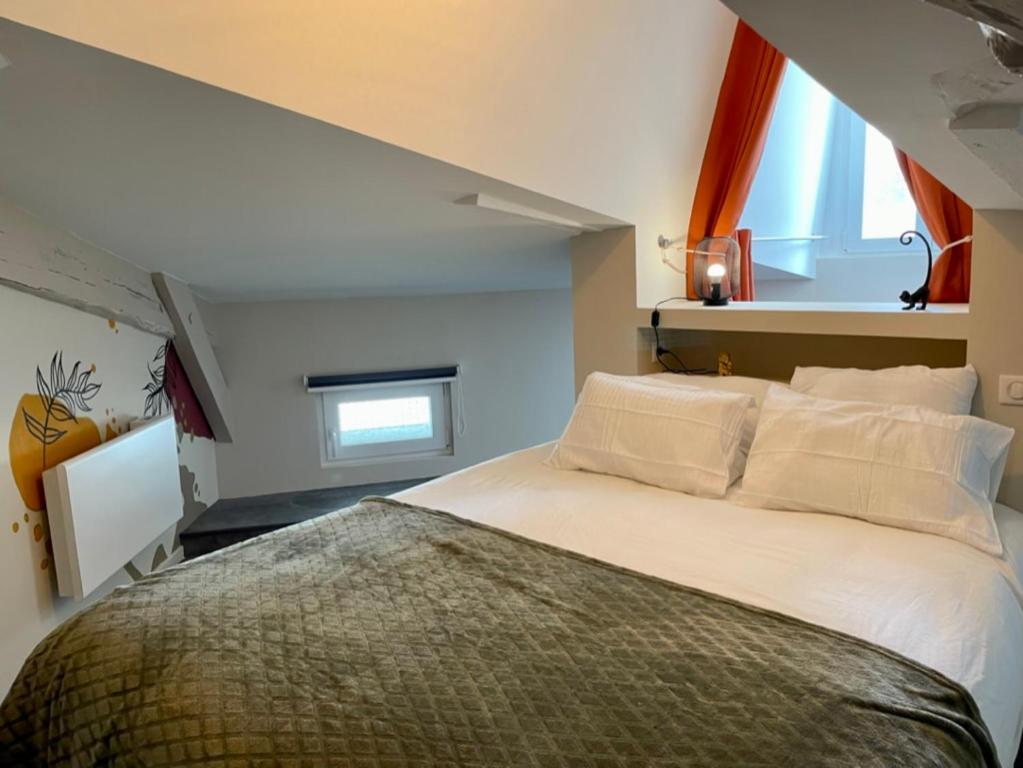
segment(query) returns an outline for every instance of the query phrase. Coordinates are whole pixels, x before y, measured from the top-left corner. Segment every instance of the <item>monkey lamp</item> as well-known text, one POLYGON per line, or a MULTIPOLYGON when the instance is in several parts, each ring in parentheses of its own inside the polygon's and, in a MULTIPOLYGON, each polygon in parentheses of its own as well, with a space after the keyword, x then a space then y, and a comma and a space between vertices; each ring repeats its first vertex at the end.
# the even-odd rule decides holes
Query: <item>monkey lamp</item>
POLYGON ((730 299, 739 293, 741 285, 741 268, 740 249, 736 240, 726 237, 710 237, 701 241, 693 252, 693 286, 699 298, 708 306, 720 306, 727 305, 730 299))

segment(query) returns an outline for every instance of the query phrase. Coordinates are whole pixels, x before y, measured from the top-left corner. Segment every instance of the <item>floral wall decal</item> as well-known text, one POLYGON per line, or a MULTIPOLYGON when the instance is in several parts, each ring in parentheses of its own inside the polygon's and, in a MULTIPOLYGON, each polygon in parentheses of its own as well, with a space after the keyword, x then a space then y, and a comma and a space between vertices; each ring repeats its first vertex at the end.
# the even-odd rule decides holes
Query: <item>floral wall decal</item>
POLYGON ((31 510, 40 511, 45 505, 42 487, 42 473, 47 469, 101 443, 99 428, 92 420, 79 414, 91 411, 89 403, 99 392, 101 384, 90 381, 95 372, 94 366, 84 367, 81 361, 76 362, 68 374, 64 370, 62 351, 56 351, 51 359, 48 377, 44 377, 41 368, 36 368, 36 395, 26 394, 19 401, 11 428, 9 443, 10 462, 16 485, 26 506, 31 510))
POLYGON ((143 388, 146 393, 143 414, 145 418, 153 418, 162 415, 165 408, 169 409, 171 405, 167 387, 167 374, 166 357, 172 342, 167 341, 159 347, 152 360, 147 366, 150 380, 143 388))
POLYGON ((68 430, 50 425, 72 421, 77 423, 76 410, 91 411, 88 401, 95 397, 102 385, 89 382, 93 369, 79 371, 82 362, 76 362, 69 375, 64 376, 62 351, 57 351, 51 359, 49 380, 44 379, 40 367, 36 367, 36 379, 37 391, 44 410, 44 416, 42 422, 26 408, 22 408, 22 413, 28 432, 42 444, 42 468, 46 469, 46 449, 66 435, 68 430))
POLYGON ((213 438, 213 433, 171 341, 166 341, 157 351, 152 360, 147 366, 150 380, 142 387, 146 394, 144 406, 144 417, 149 418, 161 415, 166 407, 173 412, 176 422, 192 438, 213 438))

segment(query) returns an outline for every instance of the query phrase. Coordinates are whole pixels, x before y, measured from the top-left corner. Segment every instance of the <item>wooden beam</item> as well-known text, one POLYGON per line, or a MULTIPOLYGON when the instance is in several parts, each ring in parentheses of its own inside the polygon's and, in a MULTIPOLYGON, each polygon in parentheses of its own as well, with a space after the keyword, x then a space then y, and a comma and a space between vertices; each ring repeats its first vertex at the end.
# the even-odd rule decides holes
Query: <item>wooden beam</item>
POLYGON ((173 327, 154 289, 148 272, 67 232, 51 226, 7 200, 0 198, 0 284, 163 336, 173 336, 173 327))
POLYGON ((153 273, 152 281, 171 319, 175 332, 175 348, 217 441, 232 443, 233 421, 229 391, 202 320, 198 307, 188 285, 173 277, 162 273, 153 273))

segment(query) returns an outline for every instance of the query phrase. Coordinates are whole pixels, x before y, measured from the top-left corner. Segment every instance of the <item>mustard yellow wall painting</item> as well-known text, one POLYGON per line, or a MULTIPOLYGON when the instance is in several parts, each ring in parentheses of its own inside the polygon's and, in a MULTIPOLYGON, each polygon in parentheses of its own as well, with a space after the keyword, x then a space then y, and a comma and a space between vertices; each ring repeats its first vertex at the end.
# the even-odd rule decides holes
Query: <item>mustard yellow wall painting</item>
POLYGON ((61 350, 52 356, 48 377, 44 376, 40 368, 36 369, 36 395, 26 394, 19 400, 12 422, 9 440, 10 462, 16 485, 26 507, 39 512, 45 507, 41 476, 44 470, 100 444, 100 432, 94 421, 80 414, 91 410, 89 403, 99 392, 101 384, 90 380, 95 372, 94 366, 85 367, 81 361, 76 362, 69 373, 65 374, 61 350))

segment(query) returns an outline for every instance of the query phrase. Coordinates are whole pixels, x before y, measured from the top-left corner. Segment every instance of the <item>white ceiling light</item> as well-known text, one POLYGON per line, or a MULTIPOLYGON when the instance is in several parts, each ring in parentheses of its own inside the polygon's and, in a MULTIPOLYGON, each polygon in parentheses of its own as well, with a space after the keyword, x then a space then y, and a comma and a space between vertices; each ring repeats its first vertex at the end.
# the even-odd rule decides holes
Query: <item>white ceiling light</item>
POLYGON ((459 205, 464 205, 507 214, 531 221, 535 223, 579 232, 588 231, 595 231, 600 228, 575 220, 566 218, 552 212, 516 203, 484 193, 476 193, 458 199, 454 202, 459 205))

